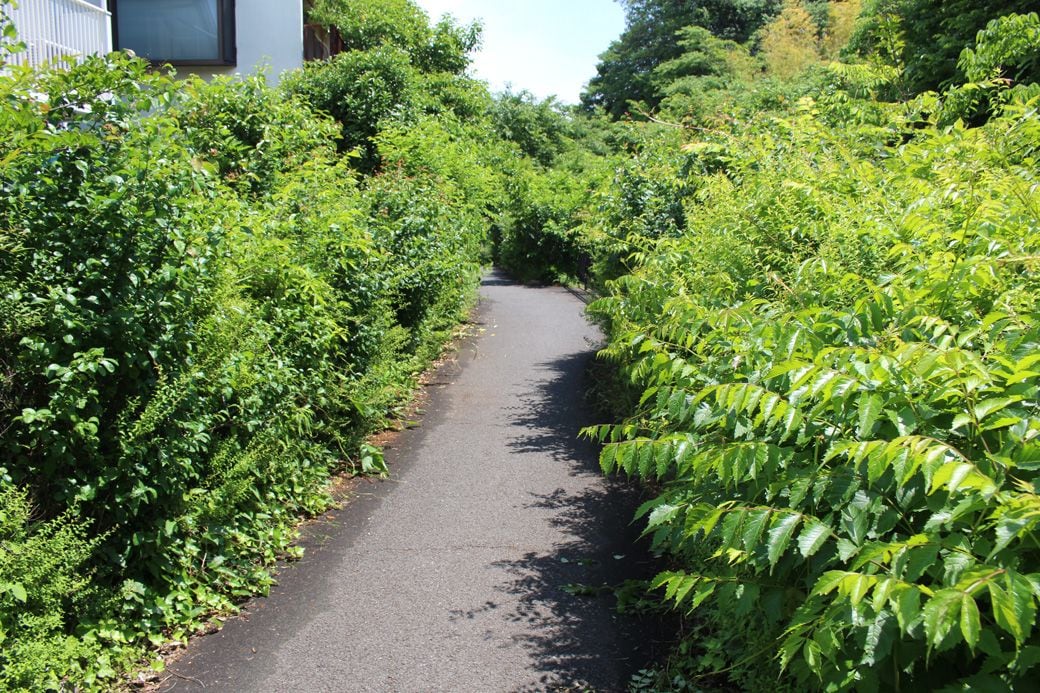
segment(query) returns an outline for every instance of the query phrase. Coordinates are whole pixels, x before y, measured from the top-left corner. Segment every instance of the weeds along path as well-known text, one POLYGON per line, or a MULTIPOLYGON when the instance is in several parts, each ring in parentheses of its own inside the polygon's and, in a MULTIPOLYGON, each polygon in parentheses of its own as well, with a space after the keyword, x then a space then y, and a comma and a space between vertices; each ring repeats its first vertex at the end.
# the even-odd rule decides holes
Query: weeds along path
POLYGON ((269 598, 252 603, 220 633, 195 641, 163 686, 168 690, 309 691, 530 691, 552 689, 623 690, 630 672, 646 662, 645 641, 634 624, 615 614, 613 594, 583 588, 617 583, 641 569, 631 549, 629 522, 635 498, 599 475, 594 447, 576 439, 578 429, 591 421, 584 400, 586 371, 601 335, 582 318, 583 304, 565 289, 525 287, 493 272, 483 280, 479 333, 462 345, 456 359, 439 371, 421 427, 404 432, 387 452, 394 476, 391 481, 362 485, 360 495, 311 535, 306 558, 285 570, 269 598))

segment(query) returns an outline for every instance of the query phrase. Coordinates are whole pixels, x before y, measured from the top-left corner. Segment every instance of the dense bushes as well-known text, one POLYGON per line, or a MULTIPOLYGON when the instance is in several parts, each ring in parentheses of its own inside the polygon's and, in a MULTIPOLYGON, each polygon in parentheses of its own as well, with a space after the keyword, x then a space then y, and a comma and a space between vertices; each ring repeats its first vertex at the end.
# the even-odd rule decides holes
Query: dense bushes
POLYGON ((531 164, 514 166, 506 186, 506 199, 499 222, 499 238, 496 248, 496 261, 522 278, 549 281, 573 279, 577 274, 582 249, 575 228, 580 222, 578 215, 585 201, 586 183, 565 170, 544 171, 531 164))
MULTIPOLYGON (((326 482, 335 469, 382 472, 381 460, 363 443, 462 316, 475 286, 497 183, 473 131, 447 121, 450 108, 429 108, 406 118, 380 101, 369 108, 364 122, 335 123, 304 104, 305 89, 270 90, 261 79, 178 83, 149 72, 145 63, 116 55, 37 73, 16 68, 0 79, 0 446, 0 688, 100 687, 140 656, 140 644, 182 638, 201 618, 271 584, 269 566, 290 548, 297 518, 328 506, 326 482), (372 154, 362 178, 352 157, 340 157, 334 140, 342 131, 372 154), (423 113, 445 113, 443 126, 423 113)), ((466 79, 454 93, 447 75, 438 84, 455 99, 475 92, 466 79)), ((316 84, 342 69, 335 63, 308 71, 316 84)), ((401 79, 414 78, 406 63, 401 79)))
MULTIPOLYGON (((645 479, 658 494, 639 513, 657 550, 672 564, 652 585, 665 602, 689 618, 673 659, 639 684, 655 689, 924 690, 1030 690, 1040 649, 1035 623, 1040 594, 1040 556, 1037 552, 1037 437, 1040 432, 1036 260, 1040 244, 1036 168, 1040 139, 1040 87, 1026 83, 1037 61, 1037 17, 1028 15, 992 20, 961 55, 959 69, 971 82, 895 103, 915 74, 874 55, 868 63, 819 65, 820 56, 838 52, 825 32, 806 69, 793 79, 771 64, 764 37, 758 57, 692 26, 682 33, 686 53, 656 67, 662 111, 645 122, 613 127, 613 148, 599 164, 614 176, 585 176, 559 163, 540 175, 553 194, 528 183, 500 249, 513 252, 519 265, 559 274, 558 260, 575 247, 592 255, 594 279, 607 296, 591 306, 610 334, 604 356, 616 362, 635 395, 623 421, 585 432, 603 443, 603 469, 645 479)), ((795 2, 762 32, 778 40, 785 27, 810 16, 795 2)), ((854 15, 832 5, 819 13, 848 36, 854 15)))
POLYGON ((1037 591, 1031 574, 1038 568, 1030 531, 1036 501, 1032 486, 1038 376, 1031 368, 1036 341, 1035 275, 1028 269, 1040 239, 1026 172, 1016 152, 1036 148, 1034 115, 997 120, 986 130, 928 134, 887 160, 875 160, 804 115, 790 131, 743 132, 735 163, 744 171, 736 197, 730 175, 703 180, 688 234, 659 248, 596 309, 610 320, 614 338, 610 351, 645 389, 642 407, 627 424, 595 432, 615 441, 604 449, 603 465, 665 483, 663 495, 644 508, 656 544, 676 557, 680 565, 657 580, 683 608, 699 604, 699 625, 709 633, 701 667, 730 652, 746 652, 736 670, 764 675, 754 653, 774 651, 801 686, 937 688, 974 677, 975 682, 1027 679, 1037 591))
MULTIPOLYGON (((205 615, 270 584, 269 565, 290 548, 295 519, 328 506, 325 484, 333 469, 383 470, 378 456, 362 442, 463 312, 481 262, 490 255, 525 278, 570 279, 587 272, 606 296, 592 308, 610 334, 606 351, 638 393, 623 422, 587 431, 604 443, 603 467, 645 478, 659 494, 641 510, 655 546, 672 565, 654 584, 667 603, 691 617, 676 656, 653 686, 837 689, 1025 688, 1040 660, 1035 621, 1040 596, 1038 470, 1038 158, 1040 88, 1028 83, 1040 54, 1035 14, 991 21, 958 64, 970 83, 896 103, 915 71, 884 63, 884 40, 899 46, 898 25, 881 23, 871 62, 821 67, 817 60, 837 53, 826 32, 852 30, 845 4, 752 3, 728 26, 725 1, 652 55, 654 122, 612 124, 521 95, 491 96, 463 73, 476 30, 443 22, 433 28, 407 0, 327 1, 316 6, 346 37, 349 52, 290 77, 279 91, 259 80, 174 83, 119 55, 37 74, 15 68, 0 78, 0 560, 0 688, 104 687, 150 643, 180 638, 205 615), (805 74, 779 81, 788 39, 809 24, 820 28, 805 74), (762 26, 776 65, 731 42, 762 26)), ((633 3, 639 27, 671 5, 633 3)))
MULTIPOLYGON (((997 18, 1017 13, 1024 14, 1036 10, 1036 4, 1027 0, 983 0, 979 1, 947 0, 865 0, 863 14, 852 40, 852 48, 864 54, 879 50, 893 61, 906 67, 900 83, 912 93, 949 86, 963 80, 967 74, 958 59, 962 51, 976 40, 976 34, 997 18)), ((1040 74, 1035 65, 1020 75, 1025 82, 1040 80, 1040 74)))
MULTIPOLYGON (((906 104, 881 104, 868 96, 894 75, 881 66, 838 66, 804 75, 798 84, 756 83, 757 94, 730 95, 724 119, 697 118, 680 148, 673 135, 652 134, 618 174, 596 214, 614 243, 599 246, 600 272, 627 269, 592 309, 610 330, 609 356, 642 396, 623 422, 586 431, 604 444, 602 467, 651 481, 660 494, 640 511, 654 545, 673 565, 654 581, 664 599, 689 617, 689 629, 659 686, 685 690, 729 684, 745 689, 893 690, 1030 689, 1040 648, 1035 622, 1040 593, 1040 555, 1037 551, 1037 436, 1040 432, 1036 260, 1040 250, 1036 165, 1040 136, 1037 89, 998 81, 920 97, 906 104), (982 89, 990 112, 984 127, 968 128, 958 116, 977 120, 978 103, 963 96, 982 89)), ((980 81, 1033 55, 1035 17, 994 22, 962 58, 962 68, 980 81)))

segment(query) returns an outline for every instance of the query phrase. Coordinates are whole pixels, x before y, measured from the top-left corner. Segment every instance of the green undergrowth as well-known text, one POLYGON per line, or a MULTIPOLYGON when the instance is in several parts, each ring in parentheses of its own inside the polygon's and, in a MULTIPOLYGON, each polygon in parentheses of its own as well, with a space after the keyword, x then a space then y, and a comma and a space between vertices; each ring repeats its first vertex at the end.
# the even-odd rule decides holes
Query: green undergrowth
POLYGON ((794 107, 735 120, 722 129, 702 133, 658 160, 678 212, 675 225, 656 223, 654 234, 628 233, 630 271, 608 284, 610 294, 591 308, 609 327, 611 342, 606 350, 644 394, 620 424, 591 428, 587 434, 604 443, 603 469, 651 480, 664 490, 639 512, 654 545, 674 563, 653 582, 664 598, 689 616, 689 628, 664 680, 670 690, 735 685, 743 689, 838 690, 1030 690, 1040 656, 1035 614, 1040 593, 1038 467, 1038 260, 1040 225, 1036 157, 1040 149, 1039 97, 1035 87, 990 92, 988 123, 972 129, 946 115, 966 91, 964 87, 902 104, 884 104, 858 95, 853 69, 836 68, 815 78, 824 87, 805 91, 794 107))
POLYGON ((407 67, 414 91, 435 80, 451 98, 428 93, 412 112, 389 109, 361 133, 316 111, 309 85, 330 83, 374 97, 379 81, 361 86, 343 79, 338 63, 316 66, 275 90, 262 78, 179 82, 152 72, 146 63, 117 54, 37 71, 14 67, 0 77, 0 516, 0 690, 109 689, 152 648, 180 640, 218 612, 270 587, 275 561, 300 554, 293 544, 299 519, 330 507, 328 480, 333 473, 385 473, 381 454, 364 440, 389 421, 471 306, 488 249, 490 220, 501 176, 491 167, 501 152, 480 140, 490 123, 464 123, 457 111, 483 107, 490 98, 460 74, 407 67))
MULTIPOLYGON (((1034 690, 1039 656, 1040 551, 1038 546, 1040 449, 1040 339, 1037 266, 1040 256, 1040 87, 1019 80, 1040 57, 1037 15, 1016 15, 991 22, 959 59, 961 81, 938 92, 906 94, 905 67, 881 58, 813 65, 793 79, 768 73, 720 80, 725 64, 686 79, 650 121, 610 125, 610 149, 573 204, 558 201, 568 186, 553 185, 545 223, 537 223, 527 260, 553 274, 555 260, 578 248, 591 258, 592 281, 605 295, 589 308, 610 337, 602 355, 618 367, 628 384, 608 383, 598 391, 622 410, 614 424, 591 427, 584 434, 603 443, 602 469, 644 480, 657 494, 637 516, 668 567, 648 587, 684 620, 672 658, 632 683, 638 690, 1034 690)), ((769 31, 809 14, 789 2, 769 31)), ((560 161, 542 179, 568 175, 568 163, 560 161)))

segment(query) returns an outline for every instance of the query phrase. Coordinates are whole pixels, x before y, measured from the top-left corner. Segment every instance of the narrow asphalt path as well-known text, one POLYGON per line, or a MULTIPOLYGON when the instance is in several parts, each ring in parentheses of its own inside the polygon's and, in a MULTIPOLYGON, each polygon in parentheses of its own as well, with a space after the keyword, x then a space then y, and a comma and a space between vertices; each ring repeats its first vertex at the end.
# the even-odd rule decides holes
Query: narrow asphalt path
POLYGON ((617 583, 643 568, 632 548, 629 522, 635 501, 630 491, 598 474, 595 448, 575 438, 580 426, 594 422, 584 403, 586 369, 602 337, 583 317, 583 303, 565 289, 526 287, 493 272, 483 280, 477 319, 480 329, 436 375, 421 426, 402 433, 387 451, 394 479, 363 486, 347 507, 308 530, 306 558, 284 569, 270 597, 252 602, 218 634, 196 640, 166 680, 163 690, 252 691, 462 691, 623 690, 630 674, 646 662, 646 643, 639 626, 614 613, 615 598, 607 591, 587 588, 617 583))

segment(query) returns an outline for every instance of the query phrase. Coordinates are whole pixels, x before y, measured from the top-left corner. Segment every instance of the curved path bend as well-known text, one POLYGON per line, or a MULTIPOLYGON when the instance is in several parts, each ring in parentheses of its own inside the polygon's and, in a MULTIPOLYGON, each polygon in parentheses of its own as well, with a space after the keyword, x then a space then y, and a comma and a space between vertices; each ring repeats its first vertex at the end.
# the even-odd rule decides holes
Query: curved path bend
POLYGON ((583 317, 583 303, 566 289, 523 286, 493 272, 482 281, 477 332, 436 375, 421 426, 401 433, 386 452, 394 477, 389 481, 363 485, 344 509, 308 529, 306 558, 284 569, 270 597, 253 601, 219 633, 193 642, 164 684, 163 690, 265 691, 622 691, 631 673, 646 662, 646 642, 637 625, 616 614, 611 593, 574 587, 612 585, 645 569, 633 553, 630 520, 635 501, 630 492, 599 475, 595 448, 575 438, 580 426, 594 422, 584 403, 586 369, 602 337, 583 317))

